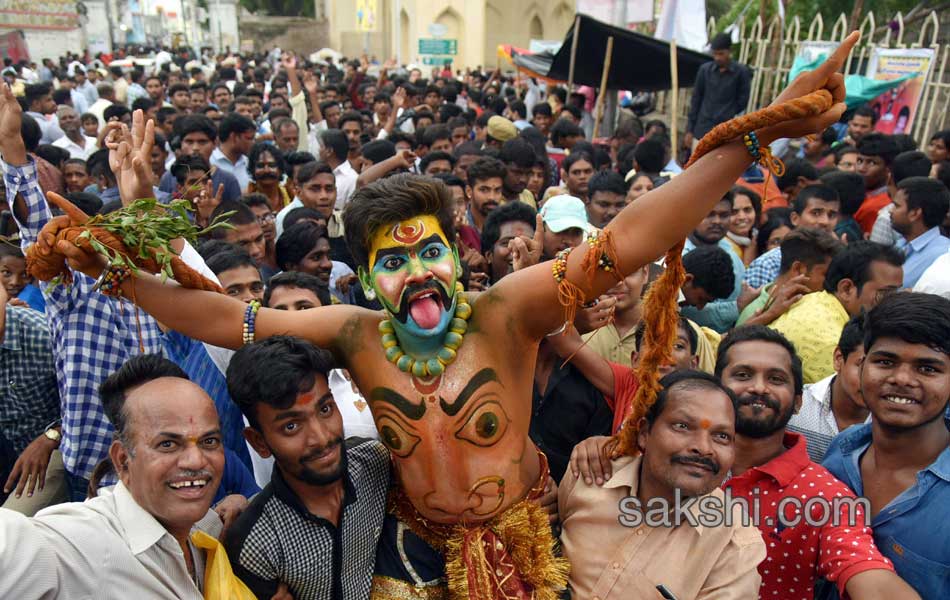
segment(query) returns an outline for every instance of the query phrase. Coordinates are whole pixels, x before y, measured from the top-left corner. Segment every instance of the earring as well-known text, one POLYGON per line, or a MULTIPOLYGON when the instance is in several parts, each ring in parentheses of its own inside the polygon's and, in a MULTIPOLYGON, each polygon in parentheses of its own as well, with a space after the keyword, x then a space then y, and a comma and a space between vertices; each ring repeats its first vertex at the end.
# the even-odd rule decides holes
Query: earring
POLYGON ((371 301, 376 299, 376 293, 373 289, 365 290, 364 288, 364 294, 366 298, 366 299, 371 301))

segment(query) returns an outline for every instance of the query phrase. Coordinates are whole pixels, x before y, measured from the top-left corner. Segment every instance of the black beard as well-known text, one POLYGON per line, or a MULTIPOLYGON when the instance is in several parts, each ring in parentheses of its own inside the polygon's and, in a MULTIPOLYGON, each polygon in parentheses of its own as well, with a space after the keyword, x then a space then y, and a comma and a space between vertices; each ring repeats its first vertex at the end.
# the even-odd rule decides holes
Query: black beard
POLYGON ((429 282, 419 285, 407 286, 402 295, 399 310, 393 317, 402 324, 406 324, 409 314, 409 303, 407 299, 413 295, 426 290, 434 290, 438 292, 442 303, 443 310, 447 310, 451 305, 451 300, 448 295, 443 286, 431 279, 429 282))
POLYGON ((315 453, 318 454, 324 451, 328 448, 338 445, 340 446, 340 460, 336 469, 329 473, 318 473, 309 468, 305 463, 309 456, 304 456, 299 459, 301 468, 298 474, 298 478, 302 481, 310 485, 317 486, 324 486, 339 480, 347 470, 347 457, 342 437, 330 443, 327 447, 315 453))
POLYGON ((766 407, 774 411, 774 416, 768 419, 743 417, 741 413, 737 410, 736 427, 736 433, 755 439, 765 438, 786 427, 794 413, 794 403, 790 404, 787 410, 783 414, 780 404, 771 397, 757 394, 748 394, 739 397, 737 408, 740 409, 744 406, 748 406, 757 401, 764 403, 766 407))
POLYGON ((692 234, 694 238, 703 244, 708 245, 716 245, 721 240, 725 237, 726 228, 723 228, 723 233, 718 237, 714 240, 710 238, 704 237, 695 231, 692 234))

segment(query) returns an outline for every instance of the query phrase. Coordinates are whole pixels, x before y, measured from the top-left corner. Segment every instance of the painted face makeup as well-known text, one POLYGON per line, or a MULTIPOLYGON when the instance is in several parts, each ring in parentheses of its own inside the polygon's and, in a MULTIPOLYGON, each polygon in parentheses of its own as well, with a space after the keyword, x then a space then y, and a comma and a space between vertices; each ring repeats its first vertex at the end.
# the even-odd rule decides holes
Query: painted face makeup
POLYGON ((399 223, 380 227, 371 240, 368 273, 360 273, 365 287, 371 287, 387 311, 392 315, 397 327, 413 337, 433 337, 443 334, 455 311, 455 286, 460 269, 457 254, 448 241, 437 219, 431 215, 409 218, 399 223))

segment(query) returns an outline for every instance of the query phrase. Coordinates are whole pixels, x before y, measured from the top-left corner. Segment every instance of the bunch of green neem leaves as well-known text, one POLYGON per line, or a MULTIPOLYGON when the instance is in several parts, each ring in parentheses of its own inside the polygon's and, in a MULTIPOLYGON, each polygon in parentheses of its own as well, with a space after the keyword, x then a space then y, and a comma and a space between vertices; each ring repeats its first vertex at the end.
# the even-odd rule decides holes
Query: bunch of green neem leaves
MULTIPOLYGON (((194 245, 197 238, 216 229, 233 227, 225 221, 234 211, 221 214, 205 229, 200 229, 191 222, 189 214, 193 209, 189 200, 185 199, 174 200, 167 204, 159 203, 155 197, 137 200, 122 208, 109 213, 92 217, 83 225, 103 229, 118 237, 129 250, 131 256, 125 256, 96 240, 89 229, 80 234, 80 238, 88 239, 92 248, 107 259, 111 266, 125 266, 138 274, 138 266, 133 262, 135 257, 142 259, 154 258, 160 267, 160 275, 163 282, 169 277, 173 277, 171 261, 176 254, 171 246, 171 241, 181 237, 194 245)), ((56 277, 50 285, 62 284, 61 277, 56 277)))

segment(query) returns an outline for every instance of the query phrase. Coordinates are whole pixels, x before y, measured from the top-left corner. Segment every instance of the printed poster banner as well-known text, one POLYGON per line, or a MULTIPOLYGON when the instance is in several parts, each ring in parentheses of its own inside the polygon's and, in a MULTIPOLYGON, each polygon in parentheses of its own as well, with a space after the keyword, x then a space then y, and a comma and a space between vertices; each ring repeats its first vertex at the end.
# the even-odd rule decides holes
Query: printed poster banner
POLYGON ((356 0, 357 30, 364 32, 370 32, 376 29, 378 9, 376 0, 356 0))
POLYGON ((915 75, 907 79, 898 86, 872 99, 869 104, 878 116, 875 130, 887 134, 903 134, 911 131, 922 95, 923 88, 933 64, 935 56, 934 50, 927 48, 905 49, 878 49, 873 50, 869 61, 868 77, 877 80, 892 80, 915 75))

